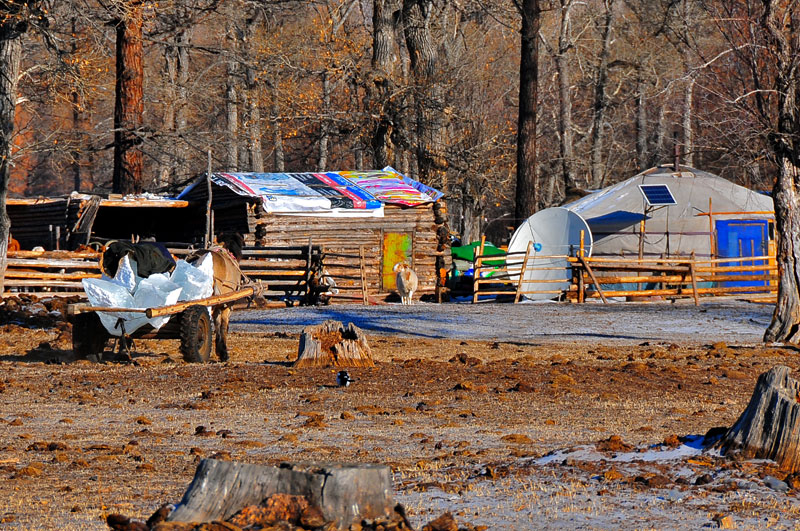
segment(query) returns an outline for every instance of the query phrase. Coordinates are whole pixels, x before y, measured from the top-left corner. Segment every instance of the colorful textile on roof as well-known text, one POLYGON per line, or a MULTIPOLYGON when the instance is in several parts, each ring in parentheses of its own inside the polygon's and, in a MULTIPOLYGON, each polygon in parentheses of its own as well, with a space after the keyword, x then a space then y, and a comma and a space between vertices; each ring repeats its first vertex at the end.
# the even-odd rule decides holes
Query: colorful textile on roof
POLYGON ((443 193, 425 185, 398 172, 389 166, 382 170, 362 171, 344 171, 339 174, 368 192, 384 203, 392 203, 412 206, 435 201, 442 197, 443 193))
POLYGON ((335 209, 358 210, 372 210, 381 208, 381 203, 364 191, 334 174, 304 173, 214 173, 212 179, 216 184, 227 186, 241 195, 261 196, 265 210, 269 212, 328 211, 335 209))
MULTIPOLYGON (((360 171, 288 173, 212 173, 212 182, 220 186, 224 186, 241 195, 261 198, 264 209, 268 212, 281 214, 346 215, 382 215, 383 203, 392 203, 407 206, 414 206, 435 201, 442 197, 442 193, 405 176, 388 166, 382 170, 360 171)), ((201 182, 197 181, 178 197, 182 197, 201 182)))

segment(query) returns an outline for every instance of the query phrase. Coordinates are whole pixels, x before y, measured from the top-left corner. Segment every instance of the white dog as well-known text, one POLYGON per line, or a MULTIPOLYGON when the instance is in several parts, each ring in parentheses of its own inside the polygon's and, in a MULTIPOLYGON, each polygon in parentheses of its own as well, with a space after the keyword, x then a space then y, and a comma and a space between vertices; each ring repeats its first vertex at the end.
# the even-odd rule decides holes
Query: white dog
POLYGON ((412 303, 413 293, 417 290, 418 284, 418 278, 416 274, 406 262, 400 262, 394 265, 393 270, 396 274, 396 282, 397 290, 401 298, 401 303, 404 305, 409 305, 412 303))

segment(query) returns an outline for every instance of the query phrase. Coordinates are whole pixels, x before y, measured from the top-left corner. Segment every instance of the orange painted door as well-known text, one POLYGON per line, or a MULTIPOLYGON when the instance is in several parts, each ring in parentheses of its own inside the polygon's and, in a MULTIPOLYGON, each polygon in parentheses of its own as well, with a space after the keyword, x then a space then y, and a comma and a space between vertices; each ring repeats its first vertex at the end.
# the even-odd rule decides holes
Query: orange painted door
POLYGON ((384 232, 383 236, 382 255, 382 291, 391 291, 396 289, 396 275, 393 271, 394 265, 400 262, 406 262, 412 265, 413 249, 413 235, 409 233, 384 232))

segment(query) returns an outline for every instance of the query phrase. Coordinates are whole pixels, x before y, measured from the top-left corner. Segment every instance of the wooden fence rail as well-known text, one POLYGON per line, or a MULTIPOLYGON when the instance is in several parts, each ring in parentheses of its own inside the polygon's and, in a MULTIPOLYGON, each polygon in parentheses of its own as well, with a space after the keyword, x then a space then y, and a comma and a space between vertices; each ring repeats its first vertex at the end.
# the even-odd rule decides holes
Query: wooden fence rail
POLYGON ((703 259, 688 257, 633 259, 597 257, 570 256, 565 255, 545 256, 532 254, 530 244, 526 252, 509 253, 505 256, 483 255, 483 241, 474 261, 473 302, 504 298, 517 302, 526 295, 535 298, 558 298, 580 303, 595 298, 606 300, 610 298, 642 299, 647 297, 680 298, 693 298, 698 305, 700 297, 728 297, 732 295, 770 301, 777 293, 778 270, 773 257, 767 256, 703 259), (747 285, 730 285, 735 282, 747 285))
POLYGON ((4 282, 3 297, 18 295, 21 292, 32 292, 44 296, 84 296, 81 280, 85 278, 97 278, 101 276, 99 263, 100 253, 91 251, 74 252, 66 251, 10 251, 8 255, 8 259, 4 282))
MULTIPOLYGON (((40 297, 65 296, 79 296, 85 298, 81 280, 85 278, 101 278, 100 265, 101 252, 47 251, 43 252, 17 251, 10 252, 2 297, 14 296, 24 292, 40 297)), ((324 266, 322 247, 315 245, 291 247, 274 247, 244 248, 240 266, 244 274, 254 280, 261 280, 268 286, 263 294, 267 299, 279 301, 289 304, 313 304, 324 288, 319 289, 315 277, 324 266)), ((178 258, 184 258, 193 251, 187 247, 170 247, 170 252, 178 258)))

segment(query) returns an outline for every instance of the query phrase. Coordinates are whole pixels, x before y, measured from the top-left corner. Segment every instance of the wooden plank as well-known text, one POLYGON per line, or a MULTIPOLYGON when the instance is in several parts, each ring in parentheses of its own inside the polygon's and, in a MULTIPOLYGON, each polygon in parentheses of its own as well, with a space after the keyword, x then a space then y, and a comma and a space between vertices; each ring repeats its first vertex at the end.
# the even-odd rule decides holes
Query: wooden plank
POLYGON ((68 288, 83 289, 83 286, 81 282, 54 280, 30 280, 10 279, 6 279, 4 283, 6 288, 15 287, 44 288, 53 288, 51 287, 68 288))
MULTIPOLYGON (((675 265, 677 266, 667 265, 649 264, 645 265, 616 263, 617 264, 608 264, 593 262, 591 266, 594 271, 632 271, 636 272, 643 271, 660 271, 678 274, 688 274, 689 270, 689 265, 675 265)), ((584 259, 587 264, 590 263, 584 259)))
MULTIPOLYGON (((740 293, 763 293, 774 292, 776 288, 769 286, 738 286, 735 287, 698 288, 698 295, 710 295, 740 293)), ((675 296, 680 295, 680 291, 676 289, 630 290, 609 290, 605 289, 604 294, 608 297, 645 296, 675 296)), ((591 296, 595 297, 600 296, 595 292, 587 292, 587 296, 591 296)))
POLYGON ((693 295, 695 306, 699 306, 698 290, 694 265, 690 264, 691 283, 692 285, 693 295))
POLYGON ((70 251, 40 251, 21 250, 17 251, 12 251, 8 252, 8 259, 39 259, 43 258, 48 259, 69 259, 74 260, 78 259, 99 260, 101 253, 92 251, 84 251, 80 252, 70 251))
POLYGON ((364 248, 363 250, 363 246, 360 250, 360 263, 361 267, 360 269, 361 277, 362 299, 363 304, 368 304, 367 285, 365 269, 364 265, 365 261, 364 248))
POLYGON ((33 269, 40 268, 74 268, 99 269, 99 262, 90 261, 72 260, 44 259, 9 259, 6 267, 16 267, 33 269))
POLYGON ((218 295, 202 299, 178 303, 173 305, 156 308, 148 308, 146 312, 148 318, 174 314, 182 311, 190 306, 197 305, 210 306, 232 302, 255 294, 255 287, 249 286, 227 294, 218 295))
POLYGON ((95 312, 99 311, 116 313, 119 312, 144 313, 149 318, 179 313, 189 307, 194 305, 211 306, 235 301, 252 295, 255 291, 254 287, 249 286, 231 293, 190 301, 185 301, 172 305, 155 308, 131 308, 109 307, 95 307, 83 304, 75 305, 69 305, 67 312, 74 315, 81 313, 95 312))
POLYGON ((25 297, 32 297, 38 299, 48 299, 60 297, 65 298, 69 298, 76 297, 80 299, 86 299, 86 295, 82 290, 78 291, 51 291, 44 292, 30 292, 8 291, 4 291, 0 296, 0 298, 11 298, 18 297, 21 295, 25 295, 25 297))
POLYGON ((529 240, 523 262, 517 277, 517 287, 514 300, 514 303, 518 303, 520 299, 521 295, 521 289, 524 282, 524 278, 527 266, 530 259, 530 252, 533 246, 533 242, 529 240))
POLYGON ((581 264, 586 270, 595 286, 597 292, 604 303, 608 303, 600 284, 597 280, 592 269, 588 264, 583 256, 578 255, 578 259, 581 264))
POLYGON ((76 272, 64 273, 33 271, 10 269, 6 271, 5 278, 28 279, 53 280, 80 280, 84 278, 99 278, 102 276, 98 273, 76 272))

